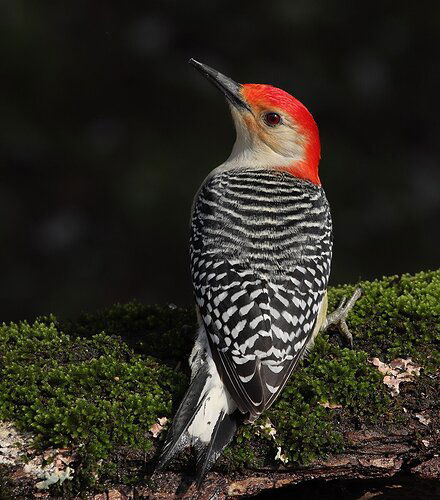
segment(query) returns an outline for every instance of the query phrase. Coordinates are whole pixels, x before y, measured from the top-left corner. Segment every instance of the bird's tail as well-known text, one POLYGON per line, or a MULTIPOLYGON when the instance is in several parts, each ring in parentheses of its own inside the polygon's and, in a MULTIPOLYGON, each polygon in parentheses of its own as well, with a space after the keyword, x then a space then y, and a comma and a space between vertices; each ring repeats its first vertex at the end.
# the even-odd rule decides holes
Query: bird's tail
POLYGON ((169 460, 183 449, 189 446, 193 446, 197 453, 197 478, 199 485, 208 470, 214 463, 224 448, 228 445, 235 433, 241 415, 222 382, 212 359, 209 346, 204 343, 201 347, 200 335, 190 359, 193 370, 193 375, 191 383, 178 409, 169 432, 156 470, 163 468, 169 460))

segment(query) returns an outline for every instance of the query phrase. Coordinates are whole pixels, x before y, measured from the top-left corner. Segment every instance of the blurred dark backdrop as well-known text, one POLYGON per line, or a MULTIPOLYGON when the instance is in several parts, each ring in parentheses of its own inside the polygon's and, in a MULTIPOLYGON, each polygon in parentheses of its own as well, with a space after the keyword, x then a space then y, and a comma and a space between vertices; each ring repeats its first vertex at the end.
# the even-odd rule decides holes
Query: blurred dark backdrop
POLYGON ((395 273, 438 267, 440 238, 439 91, 439 10, 436 3, 368 2, 330 2, 323 0, 274 0, 266 3, 210 0, 125 2, 86 0, 71 2, 26 2, 22 0, 4 0, 0 3, 1 127, 1 170, 0 321, 53 312, 65 316, 134 297, 146 302, 192 302, 187 256, 188 218, 193 195, 205 175, 228 156, 235 137, 224 99, 186 62, 192 55, 241 82, 271 83, 290 91, 310 108, 320 126, 322 145, 321 176, 333 209, 335 236, 332 284, 395 273))

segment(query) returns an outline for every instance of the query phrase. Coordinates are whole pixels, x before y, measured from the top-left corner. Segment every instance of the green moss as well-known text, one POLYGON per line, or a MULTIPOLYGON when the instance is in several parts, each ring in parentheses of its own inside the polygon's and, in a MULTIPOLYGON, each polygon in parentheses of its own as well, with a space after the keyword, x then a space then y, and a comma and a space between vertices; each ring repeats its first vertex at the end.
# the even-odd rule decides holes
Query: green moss
MULTIPOLYGON (((439 355, 440 333, 440 270, 432 272, 421 272, 415 275, 392 276, 370 282, 363 282, 358 285, 363 288, 364 293, 349 317, 348 324, 353 333, 357 349, 362 349, 375 356, 381 356, 387 360, 402 356, 411 356, 424 364, 425 368, 439 367, 440 359, 439 355)), ((329 293, 329 309, 333 310, 344 295, 350 295, 354 290, 354 284, 331 289, 329 293)))
POLYGON ((373 421, 386 410, 390 400, 385 392, 379 372, 367 362, 366 352, 342 349, 330 343, 327 337, 318 338, 309 359, 305 362, 303 368, 294 373, 278 401, 268 415, 277 430, 278 439, 291 462, 307 463, 327 453, 342 450, 343 445, 342 435, 333 423, 334 415, 343 412, 364 422, 373 421), (341 409, 334 410, 323 407, 324 402, 339 405, 341 409))
POLYGON ((171 416, 173 396, 181 397, 185 378, 149 357, 142 358, 136 355, 119 339, 103 334, 95 335, 88 339, 71 337, 59 331, 54 324, 46 324, 38 321, 31 325, 26 322, 0 326, 0 419, 14 421, 19 428, 34 433, 36 447, 74 447, 79 452, 79 480, 83 483, 90 483, 100 460, 105 459, 116 446, 129 446, 144 453, 152 449, 152 438, 148 430, 158 417, 171 416))
MULTIPOLYGON (((187 384, 187 357, 192 347, 196 322, 193 310, 170 307, 147 306, 134 302, 83 316, 73 322, 59 322, 52 316, 41 318, 32 325, 25 322, 0 326, 0 419, 13 420, 20 429, 30 431, 35 435, 35 445, 42 449, 49 446, 72 447, 76 450, 75 476, 77 488, 92 484, 95 478, 135 482, 153 467, 155 454, 162 445, 162 438, 154 440, 147 431, 159 416, 172 416, 187 384)), ((260 430, 261 421, 242 427, 218 466, 228 471, 241 468, 272 465, 279 445, 291 463, 307 463, 315 458, 344 448, 343 430, 372 422, 380 425, 400 411, 385 390, 380 373, 366 360, 373 355, 388 361, 399 356, 411 356, 430 371, 439 362, 440 314, 440 270, 361 283, 364 293, 349 316, 348 323, 354 335, 355 350, 341 347, 331 332, 319 336, 309 357, 300 364, 276 403, 266 414, 276 430, 275 439, 260 430), (331 410, 321 405, 327 402, 341 406, 331 410)), ((329 309, 333 310, 344 295, 350 295, 354 289, 353 284, 329 290, 329 309)))
POLYGON ((244 469, 252 465, 255 469, 261 462, 251 443, 250 426, 242 426, 239 430, 234 440, 233 444, 224 450, 220 465, 222 469, 228 472, 231 472, 244 469))
POLYGON ((61 323, 63 330, 75 336, 86 337, 100 333, 104 331, 109 335, 121 336, 135 351, 140 354, 153 356, 174 366, 188 357, 194 343, 196 319, 194 308, 185 309, 174 306, 163 306, 145 305, 134 301, 126 304, 116 304, 107 309, 102 310, 92 314, 84 314, 74 321, 61 323))

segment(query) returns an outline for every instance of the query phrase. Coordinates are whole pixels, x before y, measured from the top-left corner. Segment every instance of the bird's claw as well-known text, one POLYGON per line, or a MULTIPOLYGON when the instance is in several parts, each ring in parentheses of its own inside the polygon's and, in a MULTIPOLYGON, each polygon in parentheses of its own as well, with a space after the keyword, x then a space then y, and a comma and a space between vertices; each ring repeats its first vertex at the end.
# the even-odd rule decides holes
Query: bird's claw
POLYGON ((338 328, 340 335, 344 338, 351 348, 353 348, 353 337, 347 325, 346 320, 350 311, 354 306, 356 302, 362 294, 362 288, 357 288, 351 297, 347 301, 347 297, 343 297, 340 304, 337 309, 328 315, 323 326, 322 331, 326 331, 329 327, 334 325, 338 328))

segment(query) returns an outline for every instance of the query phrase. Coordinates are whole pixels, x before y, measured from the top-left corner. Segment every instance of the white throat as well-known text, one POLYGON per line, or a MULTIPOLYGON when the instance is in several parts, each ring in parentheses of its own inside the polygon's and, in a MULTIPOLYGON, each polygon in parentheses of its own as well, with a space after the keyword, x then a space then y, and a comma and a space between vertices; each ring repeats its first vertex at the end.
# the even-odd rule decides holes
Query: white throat
POLYGON ((227 170, 235 168, 272 168, 289 166, 296 162, 304 160, 304 149, 302 145, 291 136, 295 133, 292 129, 287 127, 279 132, 279 141, 282 145, 282 153, 276 151, 267 144, 256 135, 251 133, 247 127, 239 112, 233 108, 231 109, 236 131, 236 139, 229 158, 218 168, 222 170, 227 170))

